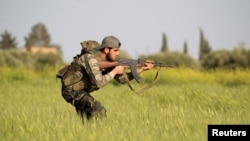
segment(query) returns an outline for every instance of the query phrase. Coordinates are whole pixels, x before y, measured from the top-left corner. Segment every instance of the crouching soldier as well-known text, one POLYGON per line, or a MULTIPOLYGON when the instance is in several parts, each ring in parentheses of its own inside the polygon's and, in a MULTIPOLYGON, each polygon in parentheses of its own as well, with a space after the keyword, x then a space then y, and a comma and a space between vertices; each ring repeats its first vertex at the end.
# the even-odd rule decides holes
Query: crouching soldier
MULTIPOLYGON (((117 38, 113 36, 108 36, 103 39, 101 46, 97 41, 91 40, 85 41, 81 43, 82 47, 80 54, 75 56, 72 62, 67 66, 58 71, 57 77, 61 78, 62 86, 61 90, 63 98, 69 103, 70 103, 75 107, 77 114, 83 118, 85 115, 89 120, 93 117, 106 115, 106 110, 104 106, 98 101, 93 98, 90 93, 104 86, 114 78, 116 80, 121 83, 126 83, 125 78, 123 74, 124 70, 124 66, 113 65, 117 60, 119 56, 119 51, 121 44, 117 38), (110 63, 100 63, 103 62, 111 62, 110 63)), ((153 63, 145 64, 136 72, 140 73, 153 67, 153 63)), ((134 79, 131 73, 127 74, 129 80, 134 79)))

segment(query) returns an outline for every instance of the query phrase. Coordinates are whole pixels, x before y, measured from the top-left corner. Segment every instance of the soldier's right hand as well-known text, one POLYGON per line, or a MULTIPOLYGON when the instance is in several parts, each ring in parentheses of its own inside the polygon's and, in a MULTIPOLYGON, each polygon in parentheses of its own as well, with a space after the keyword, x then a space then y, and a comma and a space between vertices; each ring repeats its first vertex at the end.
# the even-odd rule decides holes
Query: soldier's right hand
POLYGON ((118 74, 122 74, 124 71, 124 66, 118 66, 114 67, 114 68, 109 74, 113 77, 118 74))
POLYGON ((117 66, 111 71, 115 71, 116 74, 122 74, 124 71, 124 66, 117 66))

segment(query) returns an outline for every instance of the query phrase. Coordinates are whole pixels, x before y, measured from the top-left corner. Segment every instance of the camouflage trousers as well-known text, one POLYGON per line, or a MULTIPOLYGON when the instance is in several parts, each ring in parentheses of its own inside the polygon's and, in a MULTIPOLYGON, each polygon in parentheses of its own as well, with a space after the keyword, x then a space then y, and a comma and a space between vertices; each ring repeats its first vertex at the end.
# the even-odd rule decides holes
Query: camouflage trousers
POLYGON ((105 117, 106 115, 106 110, 104 106, 98 101, 93 98, 90 94, 82 90, 80 91, 70 92, 73 98, 71 99, 73 100, 66 100, 74 106, 76 111, 78 115, 82 118, 86 117, 88 120, 93 118, 94 117, 105 117))

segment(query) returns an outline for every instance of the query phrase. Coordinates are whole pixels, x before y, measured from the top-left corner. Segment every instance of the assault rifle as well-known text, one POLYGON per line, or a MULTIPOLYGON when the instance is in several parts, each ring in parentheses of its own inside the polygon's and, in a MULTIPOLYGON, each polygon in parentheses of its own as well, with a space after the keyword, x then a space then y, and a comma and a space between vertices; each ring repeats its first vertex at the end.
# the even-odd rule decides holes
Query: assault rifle
POLYGON ((165 64, 160 62, 156 62, 142 59, 136 59, 138 60, 130 59, 120 59, 116 62, 101 62, 99 63, 99 67, 102 69, 106 68, 110 68, 116 66, 128 66, 130 69, 135 80, 139 83, 143 82, 142 81, 142 80, 139 74, 138 73, 136 68, 139 66, 141 66, 145 63, 151 63, 155 65, 153 66, 166 67, 174 67, 174 65, 172 64, 165 64))

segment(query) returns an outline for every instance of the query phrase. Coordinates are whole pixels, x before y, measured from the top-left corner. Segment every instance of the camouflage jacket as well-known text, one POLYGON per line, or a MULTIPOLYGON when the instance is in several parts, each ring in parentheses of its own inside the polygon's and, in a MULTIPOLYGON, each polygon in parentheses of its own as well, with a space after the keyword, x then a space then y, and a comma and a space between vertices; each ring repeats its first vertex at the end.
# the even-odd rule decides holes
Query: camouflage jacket
MULTIPOLYGON (((98 65, 98 61, 95 55, 88 53, 85 54, 76 56, 74 60, 71 64, 71 66, 73 65, 78 66, 82 68, 81 71, 83 75, 82 77, 81 75, 81 81, 77 82, 72 85, 65 86, 67 85, 62 86, 64 87, 70 91, 75 91, 83 89, 87 92, 89 93, 94 91, 104 86, 114 78, 108 73, 113 69, 100 70, 99 66, 98 65)), ((114 79, 123 84, 126 83, 125 78, 123 74, 119 75, 115 75, 114 79)), ((127 75, 130 81, 133 77, 131 73, 128 73, 127 75)), ((71 80, 76 78, 73 77, 71 80)), ((77 77, 79 76, 78 74, 77 77)))

